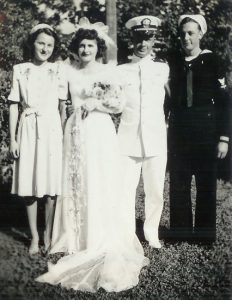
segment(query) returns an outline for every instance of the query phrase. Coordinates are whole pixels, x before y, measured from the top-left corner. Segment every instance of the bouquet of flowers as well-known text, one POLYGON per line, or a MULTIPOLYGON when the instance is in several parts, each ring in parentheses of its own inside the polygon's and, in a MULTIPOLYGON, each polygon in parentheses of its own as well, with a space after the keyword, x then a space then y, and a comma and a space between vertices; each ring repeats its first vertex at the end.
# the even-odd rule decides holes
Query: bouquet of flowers
POLYGON ((122 92, 122 88, 123 87, 118 84, 112 83, 110 83, 106 81, 97 81, 99 82, 94 82, 91 86, 83 90, 84 95, 84 98, 88 100, 88 98, 94 99, 100 102, 104 107, 111 108, 116 108, 116 109, 120 106, 121 102, 120 100, 122 92))

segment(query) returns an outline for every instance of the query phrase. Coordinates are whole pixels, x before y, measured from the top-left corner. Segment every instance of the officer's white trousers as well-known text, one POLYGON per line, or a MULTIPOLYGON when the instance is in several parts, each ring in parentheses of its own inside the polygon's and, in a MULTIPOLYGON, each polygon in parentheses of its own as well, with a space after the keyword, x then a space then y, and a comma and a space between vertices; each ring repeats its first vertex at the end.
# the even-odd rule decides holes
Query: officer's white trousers
POLYGON ((147 241, 158 240, 158 229, 163 207, 163 195, 165 176, 167 157, 166 152, 163 155, 144 158, 135 157, 127 156, 122 156, 123 169, 124 183, 124 198, 126 202, 127 211, 128 219, 128 226, 130 226, 130 230, 135 231, 135 207, 136 189, 138 185, 140 178, 141 170, 142 168, 142 173, 144 185, 145 199, 145 211, 144 234, 147 241))

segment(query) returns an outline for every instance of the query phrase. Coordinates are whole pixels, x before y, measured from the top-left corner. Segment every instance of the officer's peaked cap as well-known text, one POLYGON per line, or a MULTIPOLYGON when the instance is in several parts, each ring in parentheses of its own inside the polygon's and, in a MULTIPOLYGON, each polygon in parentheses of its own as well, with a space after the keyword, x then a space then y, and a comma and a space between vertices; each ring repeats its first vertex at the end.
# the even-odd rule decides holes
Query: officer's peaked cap
POLYGON ((135 33, 137 32, 144 33, 151 33, 151 34, 155 32, 157 27, 161 25, 161 20, 158 18, 154 16, 147 15, 143 15, 143 16, 134 17, 134 18, 128 20, 125 25, 126 27, 127 28, 131 30, 135 33))

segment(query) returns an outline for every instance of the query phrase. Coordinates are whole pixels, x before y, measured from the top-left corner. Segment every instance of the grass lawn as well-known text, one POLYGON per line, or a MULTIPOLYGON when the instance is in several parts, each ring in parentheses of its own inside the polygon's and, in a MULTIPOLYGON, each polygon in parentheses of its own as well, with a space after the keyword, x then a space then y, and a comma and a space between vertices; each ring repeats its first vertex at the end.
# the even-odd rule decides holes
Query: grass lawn
MULTIPOLYGON (((231 279, 232 247, 232 186, 228 183, 218 182, 217 223, 217 241, 212 247, 195 244, 181 243, 171 243, 162 239, 163 246, 160 250, 150 248, 146 242, 142 242, 146 255, 150 260, 150 265, 142 270, 139 283, 134 289, 118 293, 107 293, 103 290, 99 290, 96 294, 86 293, 63 289, 59 286, 52 286, 35 282, 33 279, 47 270, 47 258, 40 255, 29 257, 27 252, 29 240, 24 205, 15 199, 9 199, 7 192, 1 197, 0 212, 1 221, 0 234, 0 299, 56 299, 108 299, 173 299, 232 299, 231 279)), ((167 176, 165 191, 165 203, 161 223, 161 238, 163 230, 168 229, 169 223, 168 180, 167 176)), ((144 216, 144 195, 141 182, 137 192, 136 217, 142 220, 144 216)))

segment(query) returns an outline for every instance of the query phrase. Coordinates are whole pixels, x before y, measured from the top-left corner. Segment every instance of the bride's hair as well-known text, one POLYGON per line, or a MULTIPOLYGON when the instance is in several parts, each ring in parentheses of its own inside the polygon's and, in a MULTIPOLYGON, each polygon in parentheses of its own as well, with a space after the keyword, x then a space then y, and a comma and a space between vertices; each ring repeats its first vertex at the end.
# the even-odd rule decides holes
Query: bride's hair
POLYGON ((91 40, 96 40, 97 44, 98 52, 97 50, 96 58, 102 58, 107 48, 106 45, 105 40, 99 38, 97 31, 93 29, 86 29, 80 28, 75 34, 70 43, 69 48, 70 51, 76 54, 78 54, 78 49, 80 44, 82 40, 86 39, 91 40))

